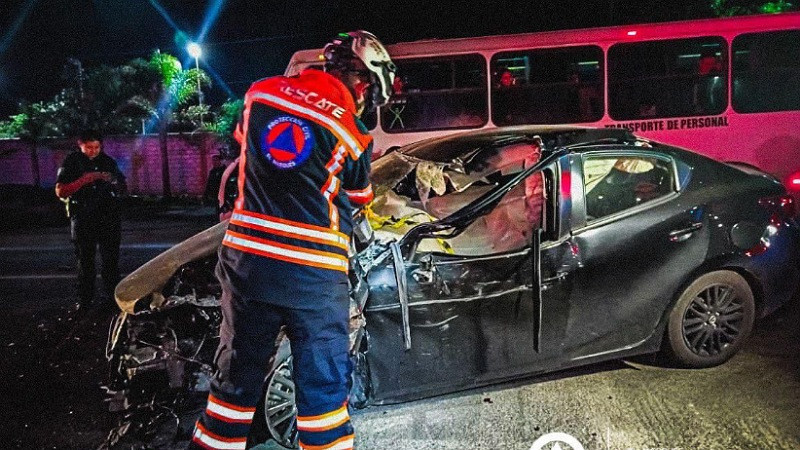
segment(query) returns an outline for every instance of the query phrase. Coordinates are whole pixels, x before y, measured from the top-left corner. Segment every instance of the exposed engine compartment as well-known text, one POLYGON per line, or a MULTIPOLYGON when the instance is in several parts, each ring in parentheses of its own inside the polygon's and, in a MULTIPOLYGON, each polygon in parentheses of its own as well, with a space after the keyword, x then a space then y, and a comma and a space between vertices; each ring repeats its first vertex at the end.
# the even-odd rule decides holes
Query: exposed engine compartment
POLYGON ((182 267, 163 291, 166 295, 151 299, 151 309, 145 309, 134 314, 120 313, 111 324, 106 354, 109 364, 109 377, 107 387, 109 410, 119 415, 119 424, 109 434, 105 445, 112 446, 131 440, 150 442, 175 438, 181 431, 181 416, 203 404, 210 388, 214 354, 219 341, 219 328, 221 317, 219 301, 221 289, 213 273, 216 257, 212 256, 188 264, 182 267))
MULTIPOLYGON (((109 364, 108 382, 105 387, 110 411, 118 415, 118 424, 107 436, 105 447, 141 442, 161 442, 165 444, 190 432, 197 412, 204 408, 214 371, 214 355, 219 342, 219 329, 222 318, 220 305, 221 287, 214 273, 217 257, 215 252, 198 260, 182 265, 160 292, 154 292, 136 302, 134 313, 121 312, 110 325, 106 354, 109 364)), ((373 242, 373 237, 366 219, 356 221, 353 255, 349 274, 351 299, 350 342, 354 357, 354 374, 353 405, 364 405, 368 397, 364 359, 356 354, 364 336, 365 324, 363 310, 368 297, 366 278, 369 269, 390 255, 385 245, 373 242)), ((280 335, 276 347, 285 338, 280 335)))

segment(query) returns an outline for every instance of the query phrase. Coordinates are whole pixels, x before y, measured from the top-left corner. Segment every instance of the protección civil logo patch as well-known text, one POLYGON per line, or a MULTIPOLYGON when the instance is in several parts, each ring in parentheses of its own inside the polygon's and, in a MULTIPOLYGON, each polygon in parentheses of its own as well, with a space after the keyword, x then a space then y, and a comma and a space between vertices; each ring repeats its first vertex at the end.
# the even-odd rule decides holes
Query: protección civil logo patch
POLYGON ((308 159, 314 149, 314 138, 312 129, 306 121, 292 116, 281 116, 268 123, 261 134, 261 150, 266 159, 279 169, 291 169, 300 165, 308 159))

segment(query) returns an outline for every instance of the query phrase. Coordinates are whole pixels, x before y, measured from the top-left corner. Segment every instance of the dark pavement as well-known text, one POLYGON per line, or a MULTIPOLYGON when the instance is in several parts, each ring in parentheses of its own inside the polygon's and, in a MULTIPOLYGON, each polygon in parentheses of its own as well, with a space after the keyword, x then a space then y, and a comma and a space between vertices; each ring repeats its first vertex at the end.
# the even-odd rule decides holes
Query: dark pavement
MULTIPOLYGON (((107 366, 104 350, 110 319, 114 313, 110 299, 106 299, 107 308, 75 312, 70 309, 75 301, 75 257, 63 211, 50 205, 39 206, 32 213, 29 209, 21 214, 31 218, 26 227, 15 226, 5 229, 0 236, 0 378, 0 448, 64 448, 85 449, 98 448, 116 420, 107 411, 101 385, 106 378, 107 366)), ((189 205, 169 207, 158 203, 141 203, 126 209, 123 224, 120 268, 124 276, 162 251, 213 224, 213 209, 189 205)), ((98 277, 98 294, 102 283, 98 277)))

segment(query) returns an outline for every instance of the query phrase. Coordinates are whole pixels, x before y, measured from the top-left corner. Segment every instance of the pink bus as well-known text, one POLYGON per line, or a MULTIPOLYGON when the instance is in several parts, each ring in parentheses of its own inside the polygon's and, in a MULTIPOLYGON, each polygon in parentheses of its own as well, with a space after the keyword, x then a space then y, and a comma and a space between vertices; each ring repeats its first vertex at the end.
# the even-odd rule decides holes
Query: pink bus
MULTIPOLYGON (((797 195, 800 191, 800 13, 777 14, 523 34, 400 43, 387 46, 398 67, 397 95, 376 113, 364 118, 374 137, 376 158, 392 147, 456 131, 526 124, 574 124, 605 127, 623 127, 648 138, 699 151, 718 160, 744 162, 777 176, 797 195)), ((320 49, 296 52, 285 73, 293 74, 306 67, 320 65, 320 49)))

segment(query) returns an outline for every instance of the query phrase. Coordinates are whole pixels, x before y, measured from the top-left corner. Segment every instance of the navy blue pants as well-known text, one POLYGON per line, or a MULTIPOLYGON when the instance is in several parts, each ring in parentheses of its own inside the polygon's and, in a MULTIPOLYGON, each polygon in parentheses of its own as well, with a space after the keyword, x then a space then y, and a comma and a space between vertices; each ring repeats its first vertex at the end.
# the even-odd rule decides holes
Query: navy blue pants
POLYGON ((350 380, 351 364, 349 356, 349 299, 346 284, 328 286, 314 298, 302 298, 302 305, 309 305, 309 309, 290 308, 273 305, 264 301, 235 297, 228 289, 223 289, 222 302, 223 320, 220 331, 220 343, 216 356, 217 371, 213 380, 206 410, 196 425, 190 448, 231 449, 244 449, 256 406, 261 397, 270 359, 275 349, 274 344, 281 327, 285 325, 292 352, 294 382, 296 387, 297 425, 301 449, 352 449, 354 435, 347 408, 350 380))

